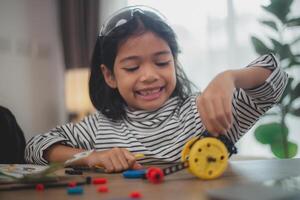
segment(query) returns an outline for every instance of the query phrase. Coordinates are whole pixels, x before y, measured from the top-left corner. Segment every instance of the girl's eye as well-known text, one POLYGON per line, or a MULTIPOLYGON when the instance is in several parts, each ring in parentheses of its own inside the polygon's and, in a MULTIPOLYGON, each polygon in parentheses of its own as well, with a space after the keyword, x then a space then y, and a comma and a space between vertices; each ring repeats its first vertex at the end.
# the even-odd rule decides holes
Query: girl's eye
POLYGON ((139 67, 138 66, 134 67, 124 68, 125 71, 130 72, 136 71, 139 67))
POLYGON ((155 64, 158 66, 163 67, 169 65, 170 61, 165 61, 167 62, 159 62, 155 64))

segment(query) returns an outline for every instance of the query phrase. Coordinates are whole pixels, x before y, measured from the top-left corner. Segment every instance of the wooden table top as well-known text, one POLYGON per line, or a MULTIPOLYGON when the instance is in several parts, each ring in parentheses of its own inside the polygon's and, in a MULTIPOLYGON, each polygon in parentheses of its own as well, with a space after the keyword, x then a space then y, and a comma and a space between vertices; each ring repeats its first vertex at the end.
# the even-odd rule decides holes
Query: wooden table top
POLYGON ((115 174, 93 173, 88 172, 84 173, 84 176, 100 177, 107 178, 108 181, 106 185, 109 189, 109 193, 101 193, 97 192, 98 185, 83 185, 84 193, 80 195, 68 195, 65 187, 46 189, 43 191, 36 191, 33 189, 28 189, 13 191, 4 191, 0 192, 0 200, 19 200, 28 199, 35 200, 39 199, 48 200, 57 200, 61 199, 65 200, 78 199, 82 199, 97 200, 95 199, 115 200, 128 199, 130 193, 134 191, 140 192, 145 200, 150 199, 174 199, 178 200, 183 199, 192 199, 203 200, 208 199, 206 195, 206 190, 221 188, 235 184, 254 182, 260 182, 272 179, 279 179, 294 176, 300 176, 300 158, 295 159, 287 159, 279 160, 275 159, 263 160, 254 160, 230 161, 229 166, 225 173, 218 179, 207 181, 202 180, 190 174, 187 170, 183 170, 174 174, 165 177, 165 181, 160 184, 154 184, 150 183, 146 180, 140 179, 127 179, 123 178, 122 174, 115 174))

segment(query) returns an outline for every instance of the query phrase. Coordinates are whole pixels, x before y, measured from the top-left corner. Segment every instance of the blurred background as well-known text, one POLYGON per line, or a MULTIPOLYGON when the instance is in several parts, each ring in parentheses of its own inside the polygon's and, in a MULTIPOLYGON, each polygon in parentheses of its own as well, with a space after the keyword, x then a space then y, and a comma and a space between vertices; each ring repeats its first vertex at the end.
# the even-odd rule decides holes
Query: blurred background
MULTIPOLYGON (((270 1, 254 0, 212 0, 208 1, 190 0, 165 0, 161 1, 149 0, 20 0, 0 0, 0 105, 7 107, 12 111, 25 134, 27 140, 37 134, 44 133, 55 126, 79 119, 83 116, 94 111, 89 99, 87 88, 87 84, 89 73, 89 61, 96 37, 101 25, 110 14, 123 6, 141 4, 151 6, 161 11, 168 19, 177 34, 182 53, 179 58, 181 63, 189 78, 195 83, 199 90, 204 89, 211 79, 217 74, 229 68, 233 69, 242 68, 259 56, 250 40, 252 36, 264 38, 271 32, 258 21, 271 16, 260 7, 270 3, 270 1)), ((274 157, 269 146, 260 144, 254 137, 254 128, 238 142, 239 155, 245 155, 267 157, 274 157)), ((289 128, 289 140, 300 145, 300 118, 295 116, 288 116, 286 122, 289 128)), ((299 17, 300 0, 294 0, 289 15, 299 17)), ((285 39, 294 38, 300 31, 299 26, 294 28, 285 35, 285 39)), ((300 76, 299 65, 296 70, 291 70, 287 72, 298 80, 300 76)), ((300 42, 297 43, 293 51, 300 52, 300 42)), ((261 119, 258 125, 263 122, 269 119, 261 119)), ((295 157, 300 157, 299 151, 295 157)))

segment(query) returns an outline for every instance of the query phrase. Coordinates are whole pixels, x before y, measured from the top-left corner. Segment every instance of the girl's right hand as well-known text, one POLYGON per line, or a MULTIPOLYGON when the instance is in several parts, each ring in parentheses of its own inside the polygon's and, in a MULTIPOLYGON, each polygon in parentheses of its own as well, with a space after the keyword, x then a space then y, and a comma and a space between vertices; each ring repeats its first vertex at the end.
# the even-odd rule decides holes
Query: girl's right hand
POLYGON ((101 151, 96 151, 94 152, 86 158, 85 157, 85 162, 89 167, 93 167, 97 165, 104 167, 105 171, 106 172, 110 173, 115 172, 120 172, 129 169, 141 169, 142 165, 138 163, 137 162, 135 156, 130 152, 126 149, 122 148, 113 148, 113 149, 101 151))
POLYGON ((203 92, 197 99, 197 107, 202 121, 204 125, 208 132, 212 134, 213 136, 217 136, 221 134, 225 134, 231 128, 233 120, 232 111, 232 103, 233 93, 235 86, 233 75, 231 70, 229 70, 219 74, 211 81, 207 87, 203 92))

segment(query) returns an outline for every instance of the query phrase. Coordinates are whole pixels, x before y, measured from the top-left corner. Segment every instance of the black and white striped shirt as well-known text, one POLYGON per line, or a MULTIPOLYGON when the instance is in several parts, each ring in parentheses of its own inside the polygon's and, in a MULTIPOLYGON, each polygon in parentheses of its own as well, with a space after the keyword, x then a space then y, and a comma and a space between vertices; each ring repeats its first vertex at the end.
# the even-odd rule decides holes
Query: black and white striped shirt
MULTIPOLYGON (((185 143, 193 136, 200 136, 205 129, 197 110, 196 101, 196 94, 182 100, 177 97, 170 98, 162 107, 155 111, 131 111, 126 108, 126 117, 118 121, 112 121, 100 112, 87 116, 80 122, 75 124, 71 123, 58 127, 45 134, 38 135, 34 137, 28 142, 25 152, 25 158, 28 163, 45 164, 49 163, 43 157, 43 152, 49 147, 55 143, 60 143, 74 148, 93 149, 98 151, 110 149, 114 147, 126 148, 133 153, 139 152, 144 154, 145 158, 140 163, 157 164, 179 161, 182 149, 185 143)), ((258 66, 270 69, 272 73, 261 86, 249 90, 235 89, 233 96, 233 126, 227 133, 228 137, 235 142, 252 127, 259 118, 279 100, 285 88, 287 81, 287 75, 277 64, 276 60, 272 54, 268 54, 260 57, 246 67, 258 66)))

